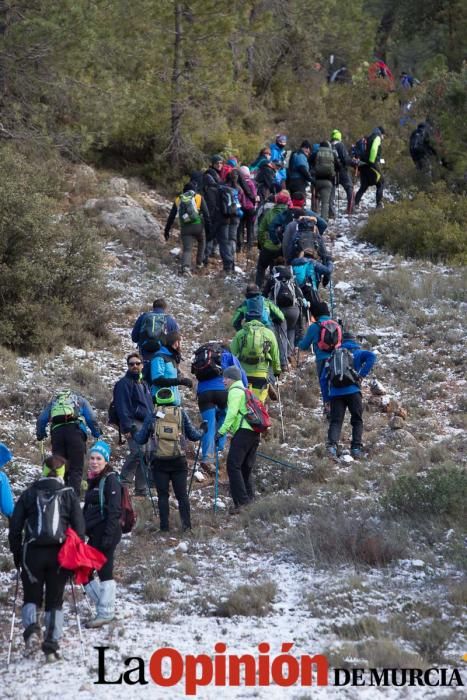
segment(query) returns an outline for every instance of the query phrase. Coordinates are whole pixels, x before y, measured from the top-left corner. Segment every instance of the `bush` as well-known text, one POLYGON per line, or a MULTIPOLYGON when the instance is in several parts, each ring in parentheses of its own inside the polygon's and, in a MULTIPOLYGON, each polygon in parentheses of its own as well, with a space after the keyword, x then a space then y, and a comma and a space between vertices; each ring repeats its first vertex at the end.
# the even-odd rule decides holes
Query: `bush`
POLYGON ((0 179, 0 295, 3 301, 0 311, 0 344, 21 352, 54 351, 65 343, 84 345, 93 337, 104 337, 106 316, 104 299, 109 297, 101 279, 100 250, 96 242, 96 236, 81 216, 67 217, 58 213, 59 181, 55 173, 60 172, 60 164, 54 159, 40 158, 35 154, 25 156, 11 145, 1 149, 3 173, 0 179))
POLYGON ((467 213, 467 198, 462 195, 453 194, 440 186, 427 193, 419 193, 411 199, 406 199, 386 206, 384 210, 371 213, 367 223, 360 233, 360 237, 392 252, 399 253, 407 257, 424 258, 436 262, 441 261, 459 265, 467 263, 467 244, 464 232, 464 224, 467 213))
POLYGON ((220 617, 233 617, 234 615, 247 616, 265 616, 269 613, 277 591, 275 583, 271 582, 267 582, 256 586, 244 585, 240 586, 229 594, 227 598, 218 604, 214 614, 220 617))
POLYGON ((398 477, 382 499, 384 506, 389 510, 395 510, 414 518, 421 516, 436 516, 461 521, 465 516, 465 505, 467 501, 467 472, 453 465, 448 465, 432 469, 425 477, 418 475, 402 475, 398 477))

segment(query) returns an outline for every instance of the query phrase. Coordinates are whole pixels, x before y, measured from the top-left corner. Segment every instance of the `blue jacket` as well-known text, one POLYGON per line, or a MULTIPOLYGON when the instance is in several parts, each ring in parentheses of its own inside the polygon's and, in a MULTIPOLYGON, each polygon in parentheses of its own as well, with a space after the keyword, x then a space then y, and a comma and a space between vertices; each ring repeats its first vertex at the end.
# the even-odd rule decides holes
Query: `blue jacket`
POLYGON ((298 179, 301 180, 309 178, 311 181, 311 177, 308 159, 305 153, 301 150, 300 150, 291 155, 289 163, 289 170, 288 174, 289 180, 294 180, 298 179), (308 174, 308 177, 305 175, 308 174))
POLYGON ((316 289, 322 280, 323 277, 329 278, 333 270, 333 263, 329 261, 327 265, 305 258, 295 258, 291 263, 293 273, 298 285, 301 286, 307 282, 311 282, 314 289, 316 289))
MULTIPOLYGON (((157 418, 155 412, 145 418, 142 428, 133 435, 134 440, 139 444, 145 444, 148 440, 154 429, 155 422, 157 418)), ((195 442, 200 440, 204 434, 204 432, 195 428, 188 415, 184 409, 181 409, 182 413, 182 427, 184 436, 191 441, 195 442)))
POLYGON ((138 318, 135 323, 131 333, 131 341, 138 345, 142 322, 147 313, 151 313, 164 314, 166 317, 167 331, 168 333, 175 332, 179 332, 179 328, 178 324, 174 318, 170 315, 165 313, 163 309, 159 307, 151 309, 151 311, 142 313, 138 318))
MULTIPOLYGON (((86 436, 88 427, 94 438, 99 438, 102 433, 98 426, 96 416, 88 401, 83 397, 75 393, 79 408, 79 418, 78 420, 79 426, 86 436)), ((54 399, 47 404, 38 417, 36 424, 36 433, 37 439, 41 440, 47 437, 46 427, 50 420, 51 409, 54 402, 54 399)), ((62 426, 58 425, 50 429, 54 430, 62 426)))
POLYGON ((4 471, 0 469, 0 513, 9 518, 12 514, 14 509, 14 502, 12 493, 8 478, 4 471))
POLYGON ((153 412, 153 403, 147 384, 138 375, 134 375, 128 371, 123 378, 117 381, 114 387, 113 394, 115 407, 120 423, 120 429, 123 434, 129 433, 131 427, 135 420, 143 421, 148 414, 153 412))
MULTIPOLYGON (((230 366, 234 366, 241 370, 242 376, 242 381, 245 387, 248 387, 248 381, 245 373, 237 357, 227 350, 223 350, 221 357, 221 366, 223 370, 230 366)), ((197 387, 197 394, 201 394, 207 391, 218 390, 222 390, 226 391, 223 381, 222 375, 220 376, 205 380, 199 381, 197 387)))
MULTIPOLYGON (((352 352, 354 363, 354 368, 362 378, 367 376, 372 369, 377 359, 375 353, 366 350, 362 350, 358 342, 351 340, 347 340, 342 343, 342 348, 346 348, 352 352)), ((361 391, 360 385, 356 383, 346 387, 338 388, 329 384, 326 365, 324 366, 320 378, 320 383, 323 399, 326 402, 336 397, 357 393, 361 391)))
POLYGON ((331 320, 331 316, 325 315, 319 317, 316 321, 309 326, 302 340, 298 343, 298 347, 302 350, 308 350, 313 344, 313 350, 315 354, 316 361, 327 359, 331 353, 320 349, 317 344, 320 336, 320 327, 318 322, 322 321, 331 320))
POLYGON ((161 387, 170 387, 175 395, 174 405, 181 406, 181 399, 180 392, 178 387, 179 383, 179 377, 176 358, 174 354, 169 348, 162 346, 160 350, 156 353, 150 362, 151 395, 154 396, 161 387), (161 379, 166 380, 161 383, 157 381, 161 379))

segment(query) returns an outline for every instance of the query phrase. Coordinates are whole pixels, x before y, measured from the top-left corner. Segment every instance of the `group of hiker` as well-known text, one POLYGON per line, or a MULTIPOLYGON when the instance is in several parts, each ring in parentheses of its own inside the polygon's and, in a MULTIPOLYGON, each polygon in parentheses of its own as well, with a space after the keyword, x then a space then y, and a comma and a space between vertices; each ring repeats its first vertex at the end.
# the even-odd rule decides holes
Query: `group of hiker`
MULTIPOLYGON (((361 383, 376 361, 374 353, 362 349, 351 330, 335 319, 332 278, 333 261, 324 239, 336 189, 341 183, 347 196, 347 212, 353 207, 353 186, 346 169, 358 158, 361 180, 356 205, 367 187, 375 183, 378 202, 382 194, 382 179, 369 174, 377 171, 384 131, 380 126, 350 157, 337 130, 332 131, 331 140, 314 146, 304 141, 285 163, 286 136, 280 134, 270 147, 263 149, 250 168, 214 155, 210 167, 200 178, 195 173, 173 205, 166 228, 166 238, 178 212, 185 270, 191 266, 193 238, 198 242, 196 265, 202 265, 218 243, 225 271, 232 270, 237 250, 257 239, 259 250, 255 280, 246 284, 244 299, 232 311, 232 340, 219 339, 200 345, 193 354, 190 377, 181 371, 183 333, 165 298, 159 297, 136 319, 130 335, 137 348, 127 354, 125 374, 115 383, 107 421, 119 430, 119 442, 126 445, 127 454, 119 475, 112 468, 111 451, 88 399, 66 388, 55 394, 38 415, 35 434, 42 447, 50 431, 52 454, 43 458, 42 475, 13 502, 5 473, 0 470, 0 508, 10 520, 9 544, 23 584, 24 598, 22 617, 27 655, 40 647, 50 662, 59 657, 64 588, 69 574, 63 549, 69 542, 72 528, 85 572, 83 576, 84 590, 97 609, 86 625, 95 629, 114 620, 116 585, 113 577, 114 555, 122 533, 130 531, 135 519, 130 496, 153 499, 152 488, 156 490, 160 532, 170 532, 169 497, 171 484, 177 500, 182 532, 190 532, 192 525, 189 496, 194 474, 214 478, 216 499, 221 458, 231 437, 225 461, 232 505, 228 512, 234 516, 255 499, 253 472, 260 440, 271 425, 268 403, 278 401, 282 413, 279 379, 292 369, 300 370, 300 353, 313 348, 324 416, 328 419, 327 448, 330 459, 337 461, 341 453, 339 442, 346 409, 350 412, 352 431, 350 453, 355 460, 363 458, 363 417, 361 383), (201 421, 197 427, 184 406, 184 391, 195 389, 201 421), (321 198, 320 214, 307 203, 307 185, 311 183, 321 198), (198 444, 189 479, 187 440, 198 444), (231 199, 237 209, 226 216, 222 213, 231 189, 238 193, 231 199), (45 590, 45 634, 42 639, 39 615, 45 590), (335 168, 326 178, 323 164, 332 162, 335 168), (329 305, 320 298, 326 286, 329 291, 329 305), (238 205, 251 213, 251 217, 238 215, 238 205), (88 431, 96 441, 86 448, 88 431), (84 507, 79 507, 85 477, 84 507), (245 207, 246 189, 253 208, 245 207), (206 250, 203 232, 209 232, 206 250)), ((0 444, 0 467, 13 458, 7 446, 0 444)))

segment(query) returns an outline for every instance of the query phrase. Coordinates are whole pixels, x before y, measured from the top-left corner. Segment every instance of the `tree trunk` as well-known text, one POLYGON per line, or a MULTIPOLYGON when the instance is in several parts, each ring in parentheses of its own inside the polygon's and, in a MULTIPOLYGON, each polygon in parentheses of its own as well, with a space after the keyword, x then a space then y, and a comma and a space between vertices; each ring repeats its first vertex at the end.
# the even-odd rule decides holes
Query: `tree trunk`
POLYGON ((182 77, 183 49, 182 45, 183 39, 183 33, 182 20, 183 8, 182 3, 174 1, 174 48, 173 65, 171 83, 172 94, 171 103, 171 137, 169 147, 169 156, 172 160, 173 168, 177 170, 181 162, 183 147, 183 141, 181 131, 181 124, 183 113, 183 106, 181 97, 182 93, 182 77))
POLYGON ((382 17, 376 33, 374 53, 376 57, 386 62, 387 46, 390 36, 394 26, 396 15, 394 7, 391 7, 385 11, 382 17))

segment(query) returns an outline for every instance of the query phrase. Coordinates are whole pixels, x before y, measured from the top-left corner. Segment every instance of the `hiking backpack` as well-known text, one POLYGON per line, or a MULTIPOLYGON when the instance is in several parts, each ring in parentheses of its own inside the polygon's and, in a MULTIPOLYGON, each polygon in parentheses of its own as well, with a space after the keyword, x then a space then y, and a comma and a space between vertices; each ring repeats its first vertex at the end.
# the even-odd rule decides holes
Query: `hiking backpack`
POLYGON ((218 343, 206 343, 195 350, 194 357, 191 367, 191 373, 195 375, 198 381, 208 380, 222 375, 221 359, 222 349, 221 345, 218 343))
POLYGON ((66 390, 59 393, 55 398, 52 403, 50 411, 50 420, 53 426, 54 425, 77 421, 80 415, 80 410, 78 397, 69 390, 66 390))
POLYGON ((309 249, 315 249, 319 254, 319 240, 318 236, 321 234, 315 232, 315 224, 308 221, 301 221, 299 219, 292 243, 292 247, 293 255, 295 256, 302 251, 309 249))
POLYGON ((118 427, 120 426, 120 422, 118 414, 116 408, 114 399, 112 399, 108 407, 108 424, 113 426, 118 427))
POLYGON ((275 266, 272 270, 272 276, 275 280, 274 286, 272 290, 273 294, 273 300, 276 305, 283 308, 295 306, 297 304, 297 300, 293 273, 291 267, 287 266, 275 266))
MULTIPOLYGON (((124 534, 131 532, 137 520, 137 516, 133 508, 132 501, 129 492, 128 487, 119 482, 121 489, 121 515, 119 520, 122 532, 124 534)), ((104 518, 104 490, 105 484, 108 474, 99 481, 99 505, 102 518, 104 518)))
POLYGON ((319 349, 326 352, 330 352, 342 344, 342 329, 339 323, 332 319, 318 322, 319 330, 319 338, 317 344, 319 349))
POLYGON ((314 167, 317 179, 331 179, 335 177, 335 166, 333 149, 329 146, 320 146, 316 156, 314 167))
POLYGON ((238 192, 232 188, 226 185, 219 186, 220 203, 220 207, 222 215, 226 217, 234 217, 239 216, 237 212, 239 205, 238 192), (235 196, 234 191, 236 194, 236 199, 235 196))
POLYGON ((255 321, 245 323, 239 353, 239 357, 240 361, 250 365, 255 365, 269 358, 270 342, 266 336, 266 328, 260 323, 255 321))
POLYGON ((423 157, 426 153, 425 140, 425 132, 418 129, 411 134, 409 143, 409 147, 410 153, 412 157, 419 158, 423 157))
POLYGON ((196 202, 196 195, 194 191, 190 190, 180 195, 178 212, 181 225, 193 224, 197 224, 201 223, 201 217, 196 202))
POLYGON ((255 320, 260 322, 265 325, 270 325, 270 316, 267 308, 264 302, 264 297, 260 294, 258 294, 245 300, 246 309, 245 318, 247 322, 255 320))
POLYGON ((158 459, 171 459, 182 456, 184 453, 181 442, 183 438, 182 419, 182 412, 180 407, 174 406, 159 406, 156 414, 155 429, 155 435, 156 443, 154 456, 158 459))
POLYGON ((247 388, 241 389, 245 392, 246 404, 246 413, 242 414, 245 421, 248 423, 255 433, 265 433, 271 426, 271 420, 266 407, 256 396, 251 390, 247 388))
POLYGON ((239 194, 238 190, 235 188, 231 188, 232 190, 232 194, 234 202, 235 202, 236 210, 235 216, 242 218, 244 214, 240 201, 239 194))
POLYGON ((353 355, 349 349, 341 347, 336 347, 326 362, 327 375, 330 384, 336 388, 342 388, 350 386, 359 382, 360 376, 354 368, 353 355))
POLYGON ((364 162, 368 161, 368 137, 361 137, 355 144, 352 148, 351 153, 354 157, 364 162))
POLYGON ((31 516, 26 520, 26 542, 34 541, 37 545, 43 545, 62 544, 65 540, 65 527, 60 509, 62 496, 65 491, 72 491, 72 487, 64 487, 57 490, 50 490, 37 488, 36 495, 35 509, 31 516))
POLYGON ((138 345, 146 351, 153 352, 157 352, 163 343, 167 334, 167 316, 164 314, 153 312, 147 312, 143 318, 138 340, 138 345))

